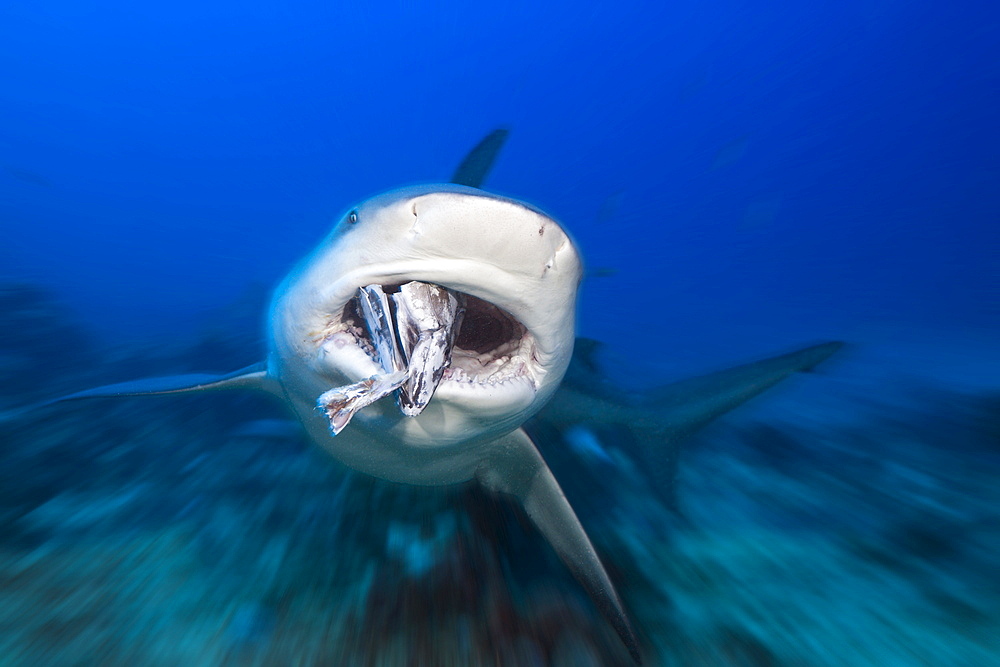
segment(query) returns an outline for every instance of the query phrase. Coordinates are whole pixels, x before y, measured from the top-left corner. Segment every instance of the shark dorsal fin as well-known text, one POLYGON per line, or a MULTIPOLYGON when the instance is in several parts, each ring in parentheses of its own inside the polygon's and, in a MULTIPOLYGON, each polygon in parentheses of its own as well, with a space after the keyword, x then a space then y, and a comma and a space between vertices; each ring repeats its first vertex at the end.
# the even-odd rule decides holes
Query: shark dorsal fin
POLYGON ((450 182, 456 184, 480 188, 487 177, 493 165, 509 134, 509 130, 505 128, 498 128, 484 138, 468 153, 455 171, 450 182))

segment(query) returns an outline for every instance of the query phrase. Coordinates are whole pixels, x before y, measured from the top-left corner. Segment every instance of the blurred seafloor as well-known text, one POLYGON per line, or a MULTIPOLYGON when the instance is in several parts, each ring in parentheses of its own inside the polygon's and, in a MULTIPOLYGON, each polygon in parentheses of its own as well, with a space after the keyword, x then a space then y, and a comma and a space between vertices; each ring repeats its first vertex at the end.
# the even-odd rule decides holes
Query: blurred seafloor
MULTIPOLYGON (((71 403, 0 423, 0 665, 629 665, 629 657, 576 583, 516 509, 471 487, 432 489, 395 485, 350 473, 308 445, 279 407, 260 397, 236 394, 71 403)), ((541 446, 620 588, 651 665, 933 665, 938 667, 1000 664, 1000 412, 1000 392, 891 381, 875 372, 853 383, 835 361, 817 374, 799 377, 712 425, 686 443, 679 483, 679 513, 668 512, 635 464, 628 439, 602 433, 603 455, 541 446)), ((0 366, 3 370, 0 409, 12 415, 20 405, 81 387, 140 376, 236 368, 258 356, 257 326, 262 295, 254 294, 207 318, 201 337, 168 347, 104 350, 65 318, 65 309, 36 287, 11 284, 0 289, 0 366)))

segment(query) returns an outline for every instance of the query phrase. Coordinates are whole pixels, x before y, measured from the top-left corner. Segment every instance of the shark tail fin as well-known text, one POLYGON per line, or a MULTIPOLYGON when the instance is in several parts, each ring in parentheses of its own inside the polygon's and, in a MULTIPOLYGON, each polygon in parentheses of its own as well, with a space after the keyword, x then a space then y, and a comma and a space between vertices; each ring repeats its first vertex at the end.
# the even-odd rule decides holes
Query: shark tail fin
POLYGON ((456 184, 480 188, 487 177, 509 134, 509 130, 505 128, 498 128, 482 139, 465 157, 455 171, 450 182, 456 184))
POLYGON ((513 496, 520 502, 528 516, 590 596, 594 603, 618 634, 636 664, 642 663, 636 636, 617 592, 584 529, 551 471, 534 444, 522 428, 500 439, 494 451, 481 467, 476 477, 486 488, 513 496))
POLYGON ((638 449, 638 457, 664 499, 672 509, 677 509, 675 484, 679 463, 681 441, 716 418, 760 394, 797 372, 810 372, 844 346, 842 342, 834 341, 811 346, 792 352, 666 385, 647 394, 631 408, 632 420, 628 427, 642 444, 638 449))

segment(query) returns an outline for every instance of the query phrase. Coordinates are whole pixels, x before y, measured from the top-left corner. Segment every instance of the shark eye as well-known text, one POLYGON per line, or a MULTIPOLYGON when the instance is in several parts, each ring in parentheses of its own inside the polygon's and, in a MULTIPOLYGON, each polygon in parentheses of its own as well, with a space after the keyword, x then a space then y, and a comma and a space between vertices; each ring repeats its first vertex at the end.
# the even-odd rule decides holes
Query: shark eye
POLYGON ((347 221, 352 224, 357 223, 358 219, 358 215, 356 210, 352 210, 347 217, 347 221))

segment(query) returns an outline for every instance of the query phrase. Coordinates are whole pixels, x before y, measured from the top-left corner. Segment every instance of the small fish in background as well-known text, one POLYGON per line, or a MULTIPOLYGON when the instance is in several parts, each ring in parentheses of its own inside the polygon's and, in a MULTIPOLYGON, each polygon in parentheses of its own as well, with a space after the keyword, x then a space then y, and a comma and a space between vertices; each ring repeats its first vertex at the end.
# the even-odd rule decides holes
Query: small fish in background
MULTIPOLYGON (((610 195, 604 200, 599 208, 595 219, 595 223, 598 228, 613 223, 618 213, 626 191, 622 190, 610 195)), ((607 278, 616 276, 618 273, 618 269, 611 266, 588 267, 585 272, 586 278, 607 278)))
POLYGON ((712 171, 724 168, 734 164, 744 157, 751 136, 748 134, 739 137, 722 146, 717 152, 711 166, 712 171))
POLYGON ((36 172, 24 169, 6 165, 3 170, 13 178, 23 183, 38 187, 47 188, 53 187, 53 183, 47 178, 36 172))
POLYGON ((611 267, 596 267, 587 271, 585 275, 589 278, 606 278, 613 277, 618 274, 618 269, 611 267))
POLYGON ((617 215, 621 207, 625 192, 623 189, 608 196, 602 203, 598 211, 595 221, 598 226, 604 225, 612 222, 617 215))

